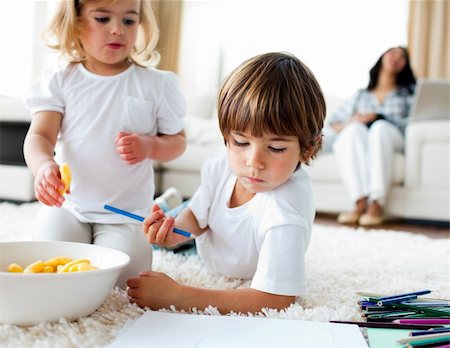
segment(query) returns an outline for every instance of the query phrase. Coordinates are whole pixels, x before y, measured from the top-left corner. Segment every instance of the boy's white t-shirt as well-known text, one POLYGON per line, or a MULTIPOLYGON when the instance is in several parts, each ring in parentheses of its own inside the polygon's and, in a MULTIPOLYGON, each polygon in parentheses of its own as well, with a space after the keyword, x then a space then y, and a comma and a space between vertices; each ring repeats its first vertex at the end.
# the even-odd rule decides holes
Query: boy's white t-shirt
POLYGON ((143 135, 175 134, 184 129, 183 119, 186 111, 186 102, 175 74, 154 69, 141 68, 133 64, 125 71, 113 76, 102 76, 91 73, 81 64, 69 64, 68 66, 46 72, 33 83, 25 102, 33 115, 41 111, 56 111, 62 114, 62 124, 55 151, 55 159, 59 164, 68 163, 72 172, 71 193, 65 196, 66 200, 63 207, 71 212, 82 222, 105 223, 133 223, 129 218, 104 210, 103 206, 107 204, 145 216, 150 212, 154 193, 154 181, 153 160, 146 159, 139 163, 131 165, 121 159, 116 149, 115 141, 120 130, 143 135))
POLYGON ((305 252, 310 239, 315 212, 313 200, 312 185, 308 174, 301 168, 294 172, 287 182, 271 191, 257 194, 248 202, 236 208, 229 208, 229 202, 237 179, 230 169, 226 154, 211 156, 202 167, 201 184, 190 202, 190 207, 201 228, 209 226, 208 230, 196 238, 197 251, 210 270, 226 276, 252 280, 251 288, 274 294, 295 296, 306 293, 305 268, 305 252))

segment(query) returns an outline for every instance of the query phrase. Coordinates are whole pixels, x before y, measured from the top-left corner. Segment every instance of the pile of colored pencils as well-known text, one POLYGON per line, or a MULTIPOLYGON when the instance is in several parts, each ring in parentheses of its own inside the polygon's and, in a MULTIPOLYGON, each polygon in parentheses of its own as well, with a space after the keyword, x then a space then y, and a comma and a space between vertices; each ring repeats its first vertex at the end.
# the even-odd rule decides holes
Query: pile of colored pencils
POLYGON ((430 294, 431 290, 423 290, 409 293, 385 296, 366 293, 357 293, 362 297, 358 304, 363 316, 368 323, 379 323, 378 325, 386 324, 386 328, 390 325, 408 326, 408 329, 413 329, 406 338, 397 341, 397 343, 409 348, 450 348, 450 301, 422 296, 430 294))
POLYGON ((424 295, 430 294, 431 290, 424 290, 403 294, 384 296, 366 293, 359 293, 362 297, 358 304, 362 312, 362 316, 369 322, 391 322, 395 320, 407 319, 450 318, 450 301, 446 300, 422 297, 424 295))

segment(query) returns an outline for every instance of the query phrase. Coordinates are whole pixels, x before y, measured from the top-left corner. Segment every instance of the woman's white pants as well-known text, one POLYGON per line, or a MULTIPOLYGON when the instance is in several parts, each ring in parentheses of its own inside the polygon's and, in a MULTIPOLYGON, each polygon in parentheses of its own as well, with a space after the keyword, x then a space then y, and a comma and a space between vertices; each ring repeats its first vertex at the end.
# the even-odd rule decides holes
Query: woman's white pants
POLYGON ((341 131, 333 145, 333 150, 338 160, 340 173, 343 181, 349 192, 352 202, 355 202, 364 197, 368 197, 369 201, 377 201, 381 206, 385 205, 387 194, 392 181, 393 172, 394 154, 397 151, 402 151, 404 147, 404 140, 400 131, 392 124, 384 120, 377 120, 369 129, 365 124, 358 122, 352 122, 341 131))

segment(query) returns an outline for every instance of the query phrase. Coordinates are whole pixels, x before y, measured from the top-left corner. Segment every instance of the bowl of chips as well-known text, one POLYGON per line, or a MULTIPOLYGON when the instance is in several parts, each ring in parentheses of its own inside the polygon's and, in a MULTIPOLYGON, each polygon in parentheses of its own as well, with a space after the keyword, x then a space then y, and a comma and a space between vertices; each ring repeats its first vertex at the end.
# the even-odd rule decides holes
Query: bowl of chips
POLYGON ((75 320, 93 313, 106 299, 115 285, 122 270, 130 261, 129 256, 120 251, 96 245, 71 242, 47 241, 19 241, 15 242, 0 242, 0 323, 24 326, 34 325, 43 322, 56 322, 63 318, 70 320, 75 320))

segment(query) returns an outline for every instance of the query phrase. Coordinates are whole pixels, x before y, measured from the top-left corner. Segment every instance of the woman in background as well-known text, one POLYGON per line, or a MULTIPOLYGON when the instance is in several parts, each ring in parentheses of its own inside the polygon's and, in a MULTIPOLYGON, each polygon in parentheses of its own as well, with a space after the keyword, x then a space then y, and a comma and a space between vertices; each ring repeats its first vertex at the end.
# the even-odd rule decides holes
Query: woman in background
POLYGON ((353 97, 349 100, 335 113, 331 115, 325 141, 333 150, 337 158, 342 179, 354 204, 354 209, 350 212, 341 213, 338 217, 338 222, 344 224, 359 224, 365 226, 381 225, 384 221, 383 210, 392 178, 394 153, 404 150, 404 132, 413 95, 416 80, 410 65, 408 51, 403 47, 393 47, 384 52, 370 71, 370 80, 367 88, 358 90, 353 97))

